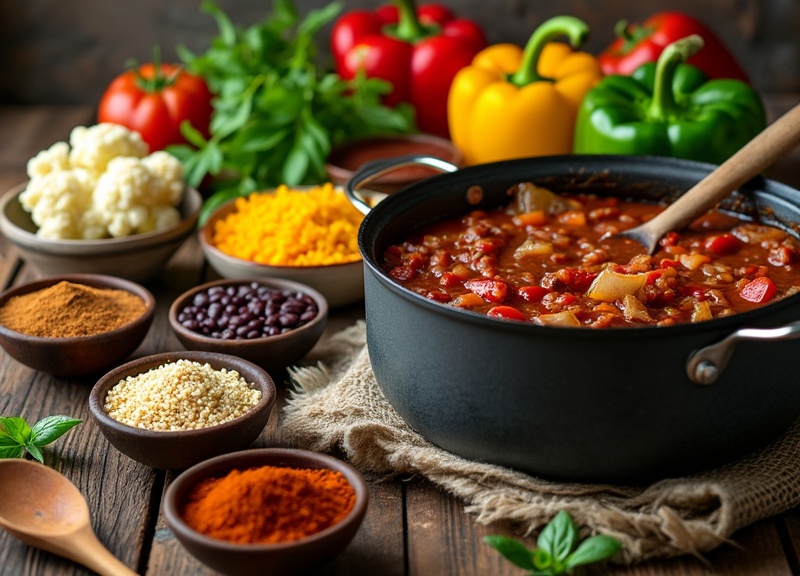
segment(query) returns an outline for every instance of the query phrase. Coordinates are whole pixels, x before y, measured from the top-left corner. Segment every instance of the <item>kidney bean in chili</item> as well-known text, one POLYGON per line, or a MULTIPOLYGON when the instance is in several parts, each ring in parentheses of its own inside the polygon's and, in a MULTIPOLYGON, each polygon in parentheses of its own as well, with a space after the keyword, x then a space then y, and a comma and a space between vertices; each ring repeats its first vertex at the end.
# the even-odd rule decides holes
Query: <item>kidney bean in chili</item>
POLYGON ((250 282, 235 286, 214 286, 196 293, 191 302, 178 311, 178 321, 186 328, 197 333, 219 339, 251 339, 279 335, 290 331, 308 323, 318 315, 318 307, 311 296, 297 291, 281 290, 254 282, 250 282))
POLYGON ((390 277, 412 291, 445 304, 508 320, 529 321, 546 325, 601 328, 656 325, 661 326, 702 321, 750 310, 800 291, 800 241, 779 228, 748 221, 717 211, 710 211, 686 229, 665 235, 657 252, 650 257, 636 241, 614 236, 651 218, 664 207, 587 194, 559 196, 526 182, 510 190, 511 204, 492 211, 479 211, 429 224, 385 250, 383 266, 390 277))

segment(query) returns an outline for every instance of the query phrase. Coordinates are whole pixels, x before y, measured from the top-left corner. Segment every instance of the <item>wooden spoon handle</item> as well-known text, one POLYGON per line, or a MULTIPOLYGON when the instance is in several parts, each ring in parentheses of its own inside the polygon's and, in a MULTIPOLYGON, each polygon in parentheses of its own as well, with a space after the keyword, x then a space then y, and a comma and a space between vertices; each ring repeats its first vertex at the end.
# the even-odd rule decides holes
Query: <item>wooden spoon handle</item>
POLYGON ((65 556, 89 568, 102 576, 137 576, 136 572, 131 570, 111 553, 99 540, 91 528, 87 527, 69 536, 69 552, 65 556))
POLYGON ((671 230, 678 230, 688 225, 731 193, 737 188, 784 156, 800 143, 800 103, 799 103, 760 133, 711 173, 679 198, 654 219, 644 224, 642 228, 661 231, 662 235, 671 230))

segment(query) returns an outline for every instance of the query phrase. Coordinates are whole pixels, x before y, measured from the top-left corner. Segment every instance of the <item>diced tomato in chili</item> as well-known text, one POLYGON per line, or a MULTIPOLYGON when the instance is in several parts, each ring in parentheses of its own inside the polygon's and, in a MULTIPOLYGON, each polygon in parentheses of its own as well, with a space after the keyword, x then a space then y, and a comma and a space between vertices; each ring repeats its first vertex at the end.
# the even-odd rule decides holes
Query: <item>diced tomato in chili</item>
POLYGON ((659 270, 648 273, 646 280, 646 284, 652 285, 663 275, 663 271, 659 270))
POLYGON ((524 321, 528 320, 518 309, 505 305, 495 306, 489 309, 486 314, 489 316, 498 317, 513 320, 524 321))
POLYGON ((540 302, 543 297, 551 291, 549 289, 539 286, 522 286, 517 289, 517 294, 528 302, 540 302))
POLYGON ((665 247, 668 246, 673 246, 677 244, 680 238, 679 233, 672 231, 664 235, 664 236, 660 241, 660 245, 665 247))
POLYGON ((692 285, 686 285, 681 287, 680 291, 681 295, 686 296, 690 296, 695 298, 699 301, 703 301, 707 299, 707 288, 702 286, 692 285))
POLYGON ((712 236, 705 241, 705 249, 713 255, 716 256, 720 256, 735 253, 743 246, 743 242, 730 233, 725 233, 716 236, 712 236))
POLYGON ((740 296, 745 300, 755 303, 763 303, 772 299, 775 295, 777 291, 777 287, 773 281, 767 277, 763 276, 754 279, 743 287, 740 292, 740 296))
POLYGON ((507 299, 509 290, 507 283, 501 280, 484 278, 466 281, 464 285, 467 289, 473 292, 488 302, 497 303, 501 303, 507 299))
POLYGON ((572 290, 579 292, 584 292, 587 290, 599 273, 575 268, 564 268, 558 275, 559 279, 567 285, 572 290))
POLYGON ((565 307, 578 302, 578 298, 572 294, 565 293, 558 296, 555 300, 560 306, 565 307))
POLYGON ((659 264, 660 268, 664 269, 669 268, 677 268, 680 264, 677 260, 667 259, 666 258, 661 260, 659 264))
POLYGON ((407 265, 400 265, 396 266, 389 271, 389 275, 393 278, 399 281, 406 281, 411 280, 417 277, 420 271, 411 267, 407 265))
POLYGON ((771 250, 768 259, 771 264, 777 266, 783 266, 793 263, 797 258, 797 252, 788 246, 782 245, 771 250))
POLYGON ((427 298, 435 301, 445 303, 449 302, 452 298, 447 292, 441 291, 431 291, 426 294, 427 298))

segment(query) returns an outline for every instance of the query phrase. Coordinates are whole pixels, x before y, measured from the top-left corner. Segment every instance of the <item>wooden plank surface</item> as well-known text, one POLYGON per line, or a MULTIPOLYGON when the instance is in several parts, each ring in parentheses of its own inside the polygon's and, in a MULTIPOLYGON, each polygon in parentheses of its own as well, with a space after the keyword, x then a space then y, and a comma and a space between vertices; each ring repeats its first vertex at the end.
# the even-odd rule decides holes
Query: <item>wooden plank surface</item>
MULTIPOLYGON (((109 446, 89 417, 86 403, 93 380, 52 378, 21 365, 0 351, 0 415, 21 415, 32 421, 50 414, 69 414, 85 421, 45 451, 46 463, 70 478, 88 499, 94 526, 101 541, 130 568, 147 575, 209 575, 214 573, 187 554, 171 533, 160 512, 161 497, 175 474, 155 471, 128 459, 109 446)), ((464 509, 464 504, 419 477, 370 480, 370 503, 365 524, 345 552, 316 573, 327 576, 380 574, 388 576, 459 575, 489 575, 508 576, 521 573, 481 541, 485 534, 517 535, 511 525, 480 526, 464 509)), ((755 524, 734 535, 733 541, 706 555, 704 560, 688 557, 625 568, 610 567, 604 573, 615 576, 714 575, 788 575, 800 573, 800 513, 792 512, 755 524)), ((66 108, 0 109, 0 140, 13 144, 0 150, 0 187, 6 189, 24 180, 26 159, 57 140, 67 138, 73 126, 92 122, 92 111, 85 107, 66 108)), ((159 307, 151 331, 134 356, 182 348, 167 324, 166 310, 174 298, 183 291, 215 275, 206 266, 195 238, 179 251, 161 275, 146 285, 157 297, 159 307)), ((0 574, 57 575, 90 573, 68 561, 31 549, 0 530, 0 574)), ((32 280, 35 272, 19 264, 13 250, 0 237, 0 287, 32 280)), ((359 305, 334 313, 325 335, 334 333, 364 316, 359 305)), ((256 446, 285 445, 278 408, 256 446)), ((789 183, 800 184, 800 165, 795 154, 775 169, 789 183)), ((790 95, 769 101, 772 118, 794 105, 794 98, 790 95)), ((285 396, 285 373, 275 375, 285 396)), ((532 546, 535 536, 526 540, 532 546)))

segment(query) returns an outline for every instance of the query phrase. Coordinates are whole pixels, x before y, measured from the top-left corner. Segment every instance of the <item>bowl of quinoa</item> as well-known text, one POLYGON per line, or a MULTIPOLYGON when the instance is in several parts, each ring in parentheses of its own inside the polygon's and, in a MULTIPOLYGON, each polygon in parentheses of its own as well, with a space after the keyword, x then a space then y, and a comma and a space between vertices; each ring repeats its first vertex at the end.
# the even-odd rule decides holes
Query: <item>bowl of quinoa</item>
POLYGON ((259 191, 224 203, 211 213, 201 227, 199 238, 202 249, 211 267, 223 278, 280 278, 305 284, 321 292, 331 307, 338 307, 362 301, 364 294, 363 265, 357 242, 357 234, 363 216, 347 199, 341 190, 329 183, 321 186, 289 188, 281 186, 273 190, 259 191))
POLYGON ((90 394, 89 405, 90 413, 111 445, 132 459, 151 467, 170 470, 184 469, 208 458, 249 447, 259 436, 268 422, 276 397, 275 385, 268 373, 257 365, 236 356, 208 352, 187 351, 163 353, 136 359, 110 371, 97 381, 90 394))

